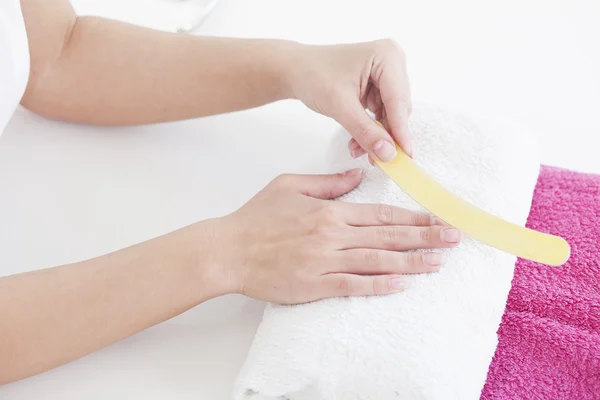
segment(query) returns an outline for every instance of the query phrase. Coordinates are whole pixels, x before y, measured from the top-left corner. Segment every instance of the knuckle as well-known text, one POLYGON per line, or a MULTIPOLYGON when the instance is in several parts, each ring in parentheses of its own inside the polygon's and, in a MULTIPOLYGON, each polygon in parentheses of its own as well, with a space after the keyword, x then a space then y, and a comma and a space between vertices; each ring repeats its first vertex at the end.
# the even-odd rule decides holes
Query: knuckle
POLYGON ((418 252, 414 252, 412 255, 412 260, 411 262, 413 266, 421 268, 422 267, 426 265, 424 262, 424 254, 426 253, 418 252))
POLYGON ((385 242, 389 242, 393 243, 398 241, 402 238, 402 234, 401 233, 396 227, 390 226, 384 226, 379 228, 378 229, 378 235, 384 243, 385 242))
POLYGON ((413 225, 418 226, 427 226, 431 224, 431 218, 428 214, 424 213, 414 212, 416 213, 412 213, 411 217, 411 221, 413 225))
POLYGON ((337 284, 337 288, 338 292, 342 295, 350 295, 354 293, 355 289, 355 288, 350 279, 346 277, 343 277, 338 280, 337 284))
POLYGON ((339 215, 338 210, 332 205, 327 205, 320 208, 316 213, 314 220, 313 233, 319 242, 331 242, 338 236, 339 230, 339 223, 338 225, 339 215))
POLYGON ((311 270, 314 264, 315 260, 318 260, 323 257, 323 250, 320 246, 316 246, 308 240, 304 240, 300 246, 304 245, 303 247, 307 250, 296 252, 294 255, 294 257, 302 267, 294 268, 293 271, 294 276, 311 276, 311 270))
POLYGON ((323 224, 329 225, 336 224, 339 219, 339 215, 338 208, 335 203, 331 202, 324 202, 323 206, 319 209, 319 219, 323 224))
POLYGON ((382 263, 382 259, 381 254, 379 251, 375 250, 368 250, 367 252, 366 250, 364 257, 365 257, 365 261, 367 268, 374 270, 378 269, 381 267, 382 263))
POLYGON ((386 283, 387 282, 382 279, 373 278, 372 283, 372 294, 375 295, 382 295, 387 293, 386 287, 386 283))
POLYGON ((313 231, 314 235, 315 236, 317 241, 321 243, 328 243, 334 240, 336 235, 332 227, 328 226, 324 224, 317 224, 313 231))
MULTIPOLYGON (((308 284, 307 277, 311 276, 310 267, 306 266, 302 268, 297 268, 293 270, 292 275, 293 280, 290 280, 289 285, 293 287, 296 286, 301 288, 308 284)), ((313 254, 309 256, 308 255, 307 260, 316 258, 316 254, 313 254)))
POLYGON ((291 174, 282 174, 278 176, 270 183, 275 187, 278 188, 287 188, 291 186, 294 178, 295 177, 291 174))
POLYGON ((432 234, 432 229, 429 227, 428 227, 420 230, 420 238, 422 242, 426 243, 430 243, 432 239, 433 235, 432 234))
POLYGON ((378 41, 378 45, 381 49, 389 51, 393 51, 395 52, 403 58, 405 57, 405 53, 404 50, 397 41, 391 38, 386 38, 378 41))
POLYGON ((363 145, 368 144, 370 145, 377 137, 377 128, 375 123, 367 119, 365 120, 361 119, 358 123, 357 121, 354 131, 354 137, 358 143, 363 145))
POLYGON ((433 225, 429 227, 428 228, 428 229, 430 233, 430 243, 437 245, 442 243, 441 236, 441 230, 444 228, 438 225, 433 225))
POLYGON ((424 265, 423 261, 423 257, 422 253, 418 252, 411 252, 406 255, 406 263, 409 268, 414 271, 419 271, 422 267, 424 265))
POLYGON ((389 49, 393 47, 395 42, 394 40, 388 37, 389 38, 383 38, 375 41, 375 45, 380 48, 383 49, 389 49))
POLYGON ((395 209, 391 206, 384 204, 379 204, 376 209, 377 217, 378 221, 385 224, 389 224, 393 223, 395 215, 395 209))

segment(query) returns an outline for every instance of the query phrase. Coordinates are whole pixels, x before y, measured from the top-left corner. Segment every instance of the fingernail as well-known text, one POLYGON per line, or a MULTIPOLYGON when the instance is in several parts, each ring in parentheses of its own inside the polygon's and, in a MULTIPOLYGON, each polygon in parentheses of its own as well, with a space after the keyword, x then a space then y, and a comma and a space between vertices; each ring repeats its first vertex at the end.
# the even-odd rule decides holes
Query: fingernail
POLYGON ((362 170, 360 169, 354 169, 346 171, 344 175, 348 177, 354 177, 358 176, 362 174, 362 170))
POLYGON ((441 238, 441 240, 447 243, 455 244, 460 242, 462 236, 460 231, 456 229, 452 228, 446 228, 448 229, 443 229, 440 234, 441 238))
POLYGON ((365 154, 364 150, 360 149, 362 148, 358 148, 356 149, 352 149, 350 153, 352 158, 357 158, 365 154))
POLYGON ((392 278, 390 281, 390 288, 393 290, 401 290, 405 288, 404 282, 402 278, 392 278))
POLYGON ((380 160, 384 162, 388 162, 393 160, 397 153, 396 149, 394 145, 388 141, 384 139, 380 139, 374 146, 374 151, 376 155, 380 160))
POLYGON ((423 261, 426 265, 434 267, 436 266, 440 266, 442 263, 443 258, 441 254, 437 253, 424 253, 423 256, 423 261))
POLYGON ((406 148, 405 150, 408 156, 412 158, 413 156, 413 146, 412 141, 407 143, 406 148))

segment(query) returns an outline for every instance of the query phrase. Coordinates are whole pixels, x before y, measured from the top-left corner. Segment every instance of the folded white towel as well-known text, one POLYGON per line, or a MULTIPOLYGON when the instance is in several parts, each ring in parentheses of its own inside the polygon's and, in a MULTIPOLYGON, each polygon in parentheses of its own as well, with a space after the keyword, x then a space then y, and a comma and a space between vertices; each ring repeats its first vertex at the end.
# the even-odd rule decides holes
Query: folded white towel
MULTIPOLYGON (((466 400, 479 398, 497 342, 497 332, 509 290, 516 258, 465 236, 461 245, 445 253, 445 263, 440 273, 408 276, 406 292, 384 297, 331 299, 298 306, 268 306, 234 390, 235 399, 319 400, 454 399, 466 400)), ((416 105, 411 122, 417 162, 439 182, 457 195, 488 211, 517 224, 525 224, 539 170, 539 154, 536 140, 521 128, 489 119, 469 117, 457 112, 431 106, 416 105)), ((334 170, 360 166, 365 170, 362 185, 339 200, 360 203, 385 203, 412 209, 423 210, 379 170, 368 165, 365 159, 351 160, 346 154, 346 136, 336 139, 332 152, 337 159, 334 170)))

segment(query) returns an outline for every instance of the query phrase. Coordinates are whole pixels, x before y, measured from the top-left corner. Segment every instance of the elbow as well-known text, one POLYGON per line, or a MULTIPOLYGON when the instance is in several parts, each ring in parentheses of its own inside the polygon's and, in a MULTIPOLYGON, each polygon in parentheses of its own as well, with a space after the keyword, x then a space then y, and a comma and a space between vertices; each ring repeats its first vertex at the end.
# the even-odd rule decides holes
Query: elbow
POLYGON ((63 119, 59 112, 57 112, 57 107, 60 103, 60 95, 66 91, 64 85, 69 83, 62 76, 64 54, 68 52, 72 37, 79 19, 74 15, 73 18, 63 21, 60 35, 55 35, 56 39, 50 42, 42 41, 30 38, 30 69, 28 83, 24 94, 21 100, 21 105, 28 110, 39 115, 52 119, 63 119))

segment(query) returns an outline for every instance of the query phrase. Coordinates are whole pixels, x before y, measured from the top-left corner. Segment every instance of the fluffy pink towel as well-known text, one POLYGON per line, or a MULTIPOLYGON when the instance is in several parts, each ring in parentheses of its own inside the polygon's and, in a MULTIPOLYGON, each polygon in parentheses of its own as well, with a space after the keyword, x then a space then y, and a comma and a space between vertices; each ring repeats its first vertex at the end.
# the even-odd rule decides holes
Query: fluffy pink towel
POLYGON ((535 191, 527 227, 562 236, 571 244, 571 259, 563 267, 552 268, 524 260, 518 260, 505 312, 498 332, 499 341, 481 398, 486 400, 497 399, 571 399, 575 400, 600 399, 600 176, 573 172, 551 167, 542 167, 535 191))

